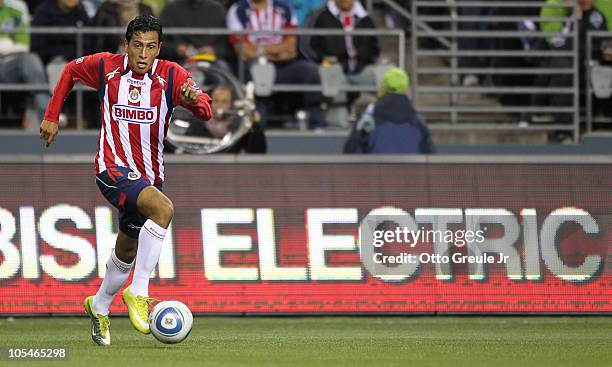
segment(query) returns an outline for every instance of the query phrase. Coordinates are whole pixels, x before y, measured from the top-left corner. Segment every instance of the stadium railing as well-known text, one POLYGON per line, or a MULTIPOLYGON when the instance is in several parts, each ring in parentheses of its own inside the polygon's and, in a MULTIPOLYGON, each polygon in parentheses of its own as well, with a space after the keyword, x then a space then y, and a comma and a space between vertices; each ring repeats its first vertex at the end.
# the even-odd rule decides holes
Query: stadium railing
MULTIPOLYGON (((431 35, 435 31, 430 25, 419 18, 413 16, 409 9, 399 4, 393 0, 365 0, 369 15, 373 13, 374 4, 382 4, 395 12, 399 16, 414 24, 417 27, 425 32, 429 32, 431 35)), ((441 44, 447 47, 451 47, 451 43, 448 38, 439 35, 435 35, 434 38, 441 44)))
POLYGON ((540 8, 544 6, 574 8, 575 3, 558 5, 531 1, 466 1, 446 0, 438 1, 412 0, 411 18, 420 22, 411 22, 411 35, 412 53, 411 57, 412 95, 418 110, 426 116, 433 114, 448 116, 449 123, 432 124, 432 119, 428 119, 432 129, 455 129, 488 130, 520 129, 538 131, 571 131, 575 143, 579 138, 579 63, 577 19, 570 10, 570 15, 562 17, 549 17, 513 15, 477 16, 459 15, 459 9, 468 7, 512 9, 527 8, 540 8), (459 38, 487 40, 514 40, 518 42, 533 40, 544 40, 548 37, 562 37, 569 46, 562 50, 551 50, 546 47, 528 49, 504 48, 468 50, 459 48, 459 38), (462 103, 461 98, 466 95, 479 95, 495 97, 514 95, 571 95, 571 105, 557 106, 550 103, 539 105, 511 105, 462 103), (571 31, 567 33, 532 30, 461 30, 459 23, 471 23, 501 25, 517 24, 526 21, 538 24, 544 21, 557 21, 572 23, 571 31), (571 85, 560 87, 552 87, 545 85, 494 85, 493 76, 533 76, 534 80, 543 75, 570 75, 571 85), (500 67, 459 67, 460 57, 477 57, 491 60, 503 58, 514 60, 525 58, 536 61, 535 65, 500 67), (563 114, 565 121, 539 125, 521 123, 530 114, 563 114), (461 86, 461 76, 472 74, 487 77, 491 86, 461 86), (537 61, 561 56, 571 60, 571 67, 551 68, 537 61), (447 63, 433 68, 423 64, 433 57, 443 59, 447 63), (446 15, 429 15, 422 11, 426 8, 443 8, 446 15), (433 26, 423 27, 422 22, 432 25, 436 24, 445 25, 447 29, 439 29, 433 26), (438 41, 434 48, 421 41, 434 39, 438 41), (487 122, 479 122, 477 115, 486 116, 487 122), (441 82, 439 76, 444 76, 447 82, 441 82), (439 42, 442 37, 448 42, 439 42))
MULTIPOLYGON (((397 62, 399 67, 405 69, 406 42, 404 31, 397 29, 383 29, 346 31, 338 29, 290 29, 272 32, 268 31, 235 31, 224 28, 179 28, 169 27, 164 29, 164 35, 219 35, 223 36, 236 35, 268 35, 272 34, 279 35, 288 35, 307 36, 322 35, 343 36, 349 34, 353 36, 395 37, 397 41, 397 62)), ((31 27, 26 29, 2 29, 4 33, 58 34, 76 34, 76 55, 84 55, 84 35, 124 34, 126 30, 122 27, 31 27)), ((289 92, 322 91, 322 86, 318 84, 309 85, 297 84, 275 84, 272 89, 273 92, 289 92)), ((49 90, 49 84, 4 83, 0 83, 0 91, 28 91, 49 90)), ((90 88, 82 86, 76 86, 76 113, 77 129, 84 129, 83 114, 83 92, 90 88)), ((376 92, 376 86, 342 85, 338 90, 348 92, 376 92)), ((239 62, 238 74, 239 80, 244 81, 244 73, 245 63, 239 62)))
MULTIPOLYGON (((594 67, 598 65, 598 61, 592 59, 593 47, 593 43, 595 39, 612 39, 612 32, 606 31, 587 31, 586 48, 586 54, 588 58, 588 62, 585 68, 586 92, 585 90, 586 108, 586 133, 592 133, 594 130, 594 118, 593 114, 594 104, 594 87, 593 85, 594 81, 591 72, 594 67)), ((610 83, 603 87, 609 92, 612 92, 612 80, 608 80, 610 83)), ((601 67, 608 68, 612 73, 612 65, 604 65, 601 67)), ((607 116, 607 121, 605 122, 611 123, 610 116, 607 116)))

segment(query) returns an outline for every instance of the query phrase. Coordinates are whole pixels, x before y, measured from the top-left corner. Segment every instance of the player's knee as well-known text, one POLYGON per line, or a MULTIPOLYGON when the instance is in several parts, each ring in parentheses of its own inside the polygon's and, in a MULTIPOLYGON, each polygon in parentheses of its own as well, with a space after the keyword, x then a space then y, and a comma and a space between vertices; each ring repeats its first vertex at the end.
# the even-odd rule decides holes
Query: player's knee
POLYGON ((157 224, 165 228, 167 228, 172 220, 174 215, 174 210, 173 203, 168 199, 159 202, 157 206, 155 216, 157 220, 157 224))
POLYGON ((163 206, 162 211, 163 217, 167 220, 168 224, 171 222, 174 216, 174 209, 173 204, 169 199, 163 206))
POLYGON ((173 204, 167 196, 155 189, 144 189, 139 196, 137 202, 137 206, 140 213, 141 213, 163 228, 167 228, 172 220, 174 215, 174 209, 173 204))

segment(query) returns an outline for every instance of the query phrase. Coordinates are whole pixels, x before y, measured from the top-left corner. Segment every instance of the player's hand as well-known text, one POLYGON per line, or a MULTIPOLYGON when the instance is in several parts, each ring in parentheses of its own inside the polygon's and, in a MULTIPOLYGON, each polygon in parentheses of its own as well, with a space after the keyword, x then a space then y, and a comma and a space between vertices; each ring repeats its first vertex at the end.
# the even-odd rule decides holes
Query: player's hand
POLYGON ((58 132, 58 124, 47 120, 43 120, 40 126, 40 136, 41 140, 45 141, 47 147, 49 147, 55 140, 57 136, 58 132))
POLYGON ((193 87, 186 81, 181 87, 180 97, 183 102, 187 104, 195 104, 198 100, 199 90, 193 87))

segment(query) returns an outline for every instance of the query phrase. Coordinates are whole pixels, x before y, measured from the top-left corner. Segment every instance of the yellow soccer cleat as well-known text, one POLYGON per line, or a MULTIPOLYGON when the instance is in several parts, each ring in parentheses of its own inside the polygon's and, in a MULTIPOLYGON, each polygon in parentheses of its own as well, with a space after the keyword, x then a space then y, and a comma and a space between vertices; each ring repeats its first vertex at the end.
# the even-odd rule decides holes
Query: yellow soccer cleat
POLYGON ((97 344, 101 346, 106 346, 110 345, 111 341, 110 334, 110 321, 108 315, 100 315, 95 313, 93 309, 93 300, 94 296, 90 296, 85 299, 84 303, 84 307, 86 312, 90 318, 91 322, 91 332, 92 340, 97 344))
POLYGON ((149 313, 149 307, 160 301, 159 300, 152 298, 140 296, 135 296, 129 291, 129 287, 126 287, 122 294, 123 301, 128 308, 129 318, 131 323, 135 329, 144 334, 150 334, 150 330, 148 321, 149 313))

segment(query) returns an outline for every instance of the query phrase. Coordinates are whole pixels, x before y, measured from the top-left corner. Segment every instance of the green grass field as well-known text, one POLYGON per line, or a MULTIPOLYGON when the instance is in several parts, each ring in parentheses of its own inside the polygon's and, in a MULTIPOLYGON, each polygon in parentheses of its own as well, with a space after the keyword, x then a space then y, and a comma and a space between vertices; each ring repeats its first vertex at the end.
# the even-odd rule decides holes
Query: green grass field
MULTIPOLYGON (((142 335, 133 330, 126 317, 111 318, 112 345, 108 348, 96 347, 89 337, 89 321, 85 318, 17 318, 12 322, 5 318, 0 319, 0 346, 69 346, 69 361, 39 362, 23 361, 12 364, 16 366, 144 366, 359 366, 477 367, 482 366, 505 367, 612 366, 612 317, 323 317, 298 318, 224 317, 196 318, 193 331, 187 340, 177 345, 163 345, 150 336, 142 335)), ((6 361, 0 361, 0 365, 6 365, 6 361)))

